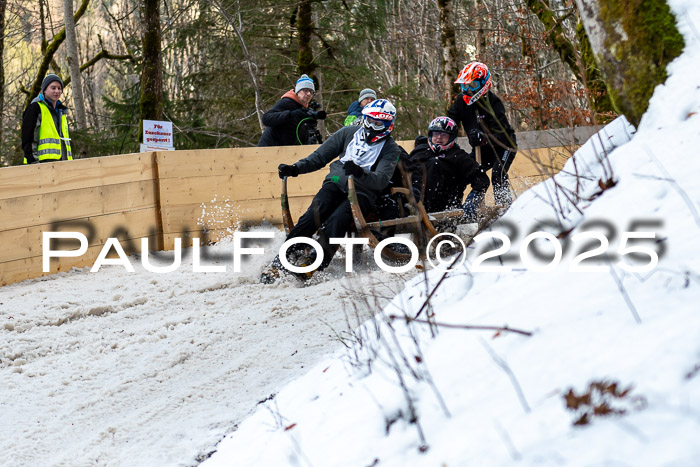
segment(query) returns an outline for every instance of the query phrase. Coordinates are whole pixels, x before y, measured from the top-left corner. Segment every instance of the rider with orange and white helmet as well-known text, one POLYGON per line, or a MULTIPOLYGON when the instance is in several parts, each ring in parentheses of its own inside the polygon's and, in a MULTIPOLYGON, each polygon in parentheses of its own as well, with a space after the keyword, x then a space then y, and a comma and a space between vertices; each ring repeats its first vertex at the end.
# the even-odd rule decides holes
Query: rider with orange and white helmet
POLYGON ((507 172, 511 165, 517 150, 515 134, 507 119, 504 106, 501 100, 491 91, 492 81, 491 73, 485 64, 476 61, 468 64, 461 71, 455 83, 460 84, 462 91, 457 97, 447 114, 459 125, 461 123, 472 147, 481 147, 482 166, 485 170, 492 169, 492 179, 496 204, 507 206, 511 203, 510 189, 507 172))

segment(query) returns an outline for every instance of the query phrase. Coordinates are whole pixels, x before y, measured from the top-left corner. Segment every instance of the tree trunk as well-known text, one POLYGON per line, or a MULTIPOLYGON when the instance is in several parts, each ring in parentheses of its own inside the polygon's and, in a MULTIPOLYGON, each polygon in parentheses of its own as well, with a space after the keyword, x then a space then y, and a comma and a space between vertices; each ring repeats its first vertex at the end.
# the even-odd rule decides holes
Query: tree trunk
POLYGON ((6 0, 0 0, 0 141, 3 141, 3 125, 5 121, 3 117, 4 111, 4 93, 5 83, 4 60, 4 49, 5 27, 5 16, 7 3, 6 0))
POLYGON ((141 95, 139 105, 140 121, 139 134, 142 134, 142 120, 162 120, 162 104, 163 92, 161 34, 159 0, 144 0, 143 41, 142 39, 143 55, 141 82, 141 95))
MULTIPOLYGON (((32 99, 38 95, 41 91, 41 84, 45 76, 57 50, 64 40, 66 36, 65 27, 54 36, 50 43, 46 43, 42 38, 42 51, 43 55, 34 81, 31 88, 27 94, 24 105, 24 109, 30 104, 32 99)), ((85 12, 89 4, 90 0, 82 0, 81 6, 73 15, 75 25, 85 12)), ((42 16, 42 24, 43 22, 43 14, 42 16)))
POLYGON ((314 71, 316 66, 313 62, 312 44, 311 39, 313 30, 312 11, 312 4, 311 0, 299 0, 298 7, 298 14, 296 24, 298 32, 299 47, 297 67, 300 74, 306 74, 310 76, 314 71))
POLYGON ((77 126, 77 128, 83 130, 86 126, 86 119, 85 106, 82 87, 82 81, 80 73, 80 66, 73 14, 73 0, 64 0, 64 16, 66 36, 67 60, 69 70, 71 78, 72 93, 74 108, 74 115, 77 126))
POLYGON ((591 44, 592 52, 604 77, 614 106, 633 124, 637 126, 647 108, 649 100, 656 85, 663 83, 666 79, 666 65, 681 53, 685 42, 676 27, 675 18, 664 0, 632 0, 624 2, 620 0, 575 0, 582 22, 591 44))
POLYGON ((585 86, 589 93, 591 109, 598 114, 610 115, 614 110, 606 89, 604 81, 590 51, 591 49, 589 40, 583 28, 577 27, 578 54, 574 44, 567 39, 560 19, 556 18, 550 7, 549 0, 526 0, 529 10, 537 16, 547 32, 546 41, 557 53, 563 62, 567 64, 579 82, 585 86))
POLYGON ((484 28, 486 10, 483 4, 483 0, 475 0, 476 7, 475 10, 475 19, 477 31, 476 38, 476 60, 483 62, 485 61, 484 54, 485 54, 486 42, 484 28))
POLYGON ((441 70, 443 85, 443 98, 449 108, 459 93, 459 86, 454 83, 460 70, 458 60, 458 55, 456 45, 456 37, 453 16, 453 7, 452 0, 437 0, 437 4, 439 9, 439 19, 441 34, 440 38, 442 51, 441 70))
POLYGON ((605 81, 599 68, 596 63, 588 37, 580 20, 576 29, 577 42, 580 50, 581 65, 583 68, 583 84, 588 92, 591 109, 597 114, 600 121, 605 123, 611 120, 616 114, 615 108, 608 92, 605 81))

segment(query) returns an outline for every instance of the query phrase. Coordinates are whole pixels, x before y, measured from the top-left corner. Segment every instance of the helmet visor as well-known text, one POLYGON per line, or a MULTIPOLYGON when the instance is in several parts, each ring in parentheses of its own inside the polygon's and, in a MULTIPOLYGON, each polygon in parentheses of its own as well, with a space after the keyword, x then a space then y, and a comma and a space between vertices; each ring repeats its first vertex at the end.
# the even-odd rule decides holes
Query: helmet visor
POLYGON ((364 121, 365 127, 371 129, 378 131, 382 130, 388 127, 391 123, 391 121, 381 120, 370 117, 365 114, 364 121))
POLYGON ((463 92, 469 95, 473 95, 474 93, 478 91, 481 86, 481 82, 479 80, 475 80, 468 83, 461 83, 461 88, 463 92))

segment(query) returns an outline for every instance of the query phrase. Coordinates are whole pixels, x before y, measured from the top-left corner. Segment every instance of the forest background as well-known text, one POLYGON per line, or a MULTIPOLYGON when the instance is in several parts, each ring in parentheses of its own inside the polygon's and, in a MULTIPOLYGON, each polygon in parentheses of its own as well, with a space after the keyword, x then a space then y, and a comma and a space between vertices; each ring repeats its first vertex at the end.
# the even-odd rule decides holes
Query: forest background
POLYGON ((503 99, 511 123, 517 132, 603 123, 623 112, 636 125, 656 84, 665 80, 665 64, 680 53, 684 43, 675 29, 674 20, 663 0, 428 0, 281 0, 0 0, 0 148, 0 167, 21 163, 20 127, 23 110, 39 92, 41 80, 48 71, 60 75, 66 84, 62 100, 68 105, 73 150, 79 158, 138 152, 142 119, 172 120, 178 149, 256 146, 262 131, 261 116, 291 87, 302 72, 311 75, 318 85, 316 99, 329 114, 319 126, 325 137, 341 127, 348 107, 362 88, 371 87, 398 107, 395 139, 412 139, 426 131, 429 120, 445 112, 458 92, 453 82, 461 68, 472 59, 485 62, 491 70, 496 94, 503 99), (616 37, 616 69, 605 68, 604 51, 612 47, 604 28, 590 37, 593 22, 603 23, 613 16, 623 37, 616 37), (623 98, 634 80, 621 63, 629 62, 630 53, 636 59, 631 61, 643 84, 641 110, 623 98), (625 23, 625 16, 641 8, 651 16, 642 16, 625 23), (645 36, 653 49, 645 59, 645 36), (643 29, 641 37, 630 30, 643 29))

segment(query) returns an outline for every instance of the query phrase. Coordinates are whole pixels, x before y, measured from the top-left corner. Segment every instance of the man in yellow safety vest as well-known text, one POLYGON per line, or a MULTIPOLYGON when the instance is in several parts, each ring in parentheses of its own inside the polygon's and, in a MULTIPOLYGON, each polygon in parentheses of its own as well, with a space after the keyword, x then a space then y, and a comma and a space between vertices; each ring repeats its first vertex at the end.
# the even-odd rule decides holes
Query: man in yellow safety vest
POLYGON ((22 126, 22 146, 24 154, 24 164, 51 162, 63 160, 73 160, 67 121, 67 107, 59 101, 63 88, 63 81, 56 74, 48 74, 42 82, 42 92, 32 101, 24 112, 22 126))

